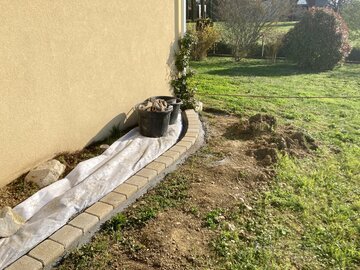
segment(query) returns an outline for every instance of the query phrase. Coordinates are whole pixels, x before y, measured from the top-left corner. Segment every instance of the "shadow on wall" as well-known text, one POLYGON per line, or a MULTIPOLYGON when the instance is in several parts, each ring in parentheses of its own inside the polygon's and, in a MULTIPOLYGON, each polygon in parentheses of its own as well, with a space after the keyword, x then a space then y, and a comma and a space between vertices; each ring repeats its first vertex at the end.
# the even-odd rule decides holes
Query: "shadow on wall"
POLYGON ((112 119, 85 145, 87 146, 103 140, 107 138, 111 135, 111 131, 115 128, 121 130, 132 127, 136 125, 136 119, 137 115, 134 109, 133 108, 127 113, 121 113, 116 116, 112 119))
MULTIPOLYGON (((103 140, 109 137, 113 128, 117 129, 122 130, 136 126, 137 122, 137 113, 134 108, 136 104, 133 104, 134 107, 126 113, 121 113, 116 116, 107 123, 85 146, 88 146, 92 144, 103 140)), ((173 90, 170 83, 174 77, 176 73, 175 60, 175 56, 178 46, 176 42, 171 42, 169 48, 169 55, 166 64, 168 68, 168 71, 164 79, 169 82, 169 95, 174 95, 173 90)), ((156 92, 153 96, 159 95, 156 92)), ((144 101, 146 98, 150 98, 145 96, 144 101)), ((143 101, 142 99, 139 103, 143 101)))
MULTIPOLYGON (((126 113, 121 113, 116 116, 107 123, 86 145, 87 146, 92 144, 103 140, 109 137, 111 133, 111 131, 115 128, 121 131, 136 126, 137 122, 137 113, 134 108, 136 104, 133 104, 134 107, 126 113)), ((168 71, 164 79, 169 82, 169 95, 173 95, 173 90, 170 83, 174 77, 176 73, 175 60, 175 56, 178 46, 176 42, 171 42, 169 48, 169 55, 166 64, 168 68, 168 71)), ((153 96, 157 96, 159 94, 154 92, 153 96)), ((144 97, 144 101, 148 97, 144 97)), ((143 101, 142 99, 139 103, 143 101)))
MULTIPOLYGON (((125 113, 121 113, 116 116, 107 123, 86 145, 87 146, 92 144, 103 140, 109 137, 111 133, 111 131, 115 128, 119 130, 124 130, 135 126, 137 122, 137 114, 133 107, 129 112, 125 113)), ((168 72, 166 74, 164 79, 169 82, 169 95, 174 95, 173 90, 170 83, 172 79, 173 79, 177 72, 175 65, 175 58, 176 52, 178 48, 178 44, 177 40, 180 38, 181 34, 180 17, 180 13, 178 9, 180 5, 180 0, 174 0, 174 20, 175 18, 174 27, 174 38, 177 42, 171 42, 169 46, 169 55, 166 64, 168 68, 168 72)), ((153 97, 159 94, 154 92, 153 97)), ((137 104, 133 104, 134 107, 137 104)), ((145 99, 149 97, 144 97, 145 99)))

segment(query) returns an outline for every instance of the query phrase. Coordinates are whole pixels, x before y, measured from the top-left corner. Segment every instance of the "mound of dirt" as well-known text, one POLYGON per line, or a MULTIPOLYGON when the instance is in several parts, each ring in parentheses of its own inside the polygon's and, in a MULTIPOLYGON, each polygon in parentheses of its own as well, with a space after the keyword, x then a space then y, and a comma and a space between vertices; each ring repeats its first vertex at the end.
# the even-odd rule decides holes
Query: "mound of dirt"
POLYGON ((318 148, 318 146, 315 141, 310 135, 291 126, 279 127, 276 119, 274 116, 263 114, 257 114, 246 119, 244 119, 229 128, 229 134, 231 134, 232 139, 243 139, 253 141, 252 147, 248 149, 247 154, 256 158, 257 161, 262 165, 269 166, 276 162, 278 158, 278 152, 291 155, 291 156, 302 157, 310 153, 318 148))
POLYGON ((261 114, 257 114, 247 119, 243 119, 240 123, 238 127, 238 133, 241 135, 245 135, 256 136, 261 134, 264 133, 273 131, 276 127, 277 122, 275 117, 268 115, 261 114))

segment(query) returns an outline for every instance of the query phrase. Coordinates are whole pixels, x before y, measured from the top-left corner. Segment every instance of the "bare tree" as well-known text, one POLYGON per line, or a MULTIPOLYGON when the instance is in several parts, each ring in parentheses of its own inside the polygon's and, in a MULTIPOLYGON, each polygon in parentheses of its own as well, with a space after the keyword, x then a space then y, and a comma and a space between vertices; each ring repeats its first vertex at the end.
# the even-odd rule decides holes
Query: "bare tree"
POLYGON ((288 15, 293 1, 291 0, 221 0, 218 7, 218 10, 220 17, 224 22, 226 37, 227 40, 233 49, 233 55, 236 61, 239 61, 248 54, 249 50, 254 46, 261 36, 263 32, 267 30, 274 23, 280 19, 283 15, 288 15))
POLYGON ((350 39, 353 41, 360 40, 360 0, 352 0, 345 4, 340 11, 342 17, 343 17, 347 24, 350 30, 350 39))
POLYGON ((351 0, 329 0, 328 3, 328 4, 334 11, 339 12, 340 12, 343 7, 347 4, 351 2, 351 0))

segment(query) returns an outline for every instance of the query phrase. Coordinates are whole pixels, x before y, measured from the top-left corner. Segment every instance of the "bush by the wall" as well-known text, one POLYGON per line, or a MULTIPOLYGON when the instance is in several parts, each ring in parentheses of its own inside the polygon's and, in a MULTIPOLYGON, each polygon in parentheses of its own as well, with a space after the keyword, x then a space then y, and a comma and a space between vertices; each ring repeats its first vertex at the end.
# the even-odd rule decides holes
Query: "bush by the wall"
POLYGON ((360 62, 360 48, 353 48, 351 52, 347 58, 347 61, 358 62, 360 62))
POLYGON ((180 49, 176 52, 175 59, 175 66, 177 70, 171 83, 174 90, 175 95, 183 101, 182 109, 195 109, 198 102, 195 97, 196 88, 190 87, 188 80, 194 73, 190 68, 190 58, 192 49, 196 44, 196 39, 191 32, 187 32, 184 37, 180 39, 178 43, 180 49))
POLYGON ((348 29, 346 24, 339 14, 330 9, 323 9, 315 8, 306 13, 299 23, 296 24, 295 27, 288 32, 285 38, 285 42, 286 56, 298 64, 302 68, 318 71, 333 69, 337 64, 344 60, 348 55, 351 49, 348 40, 348 29))

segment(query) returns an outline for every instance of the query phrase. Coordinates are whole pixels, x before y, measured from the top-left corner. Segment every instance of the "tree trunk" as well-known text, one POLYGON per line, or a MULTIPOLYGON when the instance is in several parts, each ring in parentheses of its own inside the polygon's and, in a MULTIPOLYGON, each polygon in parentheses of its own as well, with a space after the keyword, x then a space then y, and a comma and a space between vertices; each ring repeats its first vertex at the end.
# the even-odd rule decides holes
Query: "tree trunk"
POLYGON ((201 2, 201 19, 205 19, 205 0, 201 0, 200 4, 201 2))
POLYGON ((234 46, 233 49, 233 55, 235 62, 239 62, 241 59, 240 51, 238 47, 239 46, 234 46))
POLYGON ((207 9, 208 17, 213 20, 213 5, 212 0, 208 0, 207 5, 207 9))
POLYGON ((192 21, 194 22, 196 17, 196 11, 197 9, 196 4, 196 0, 191 0, 192 17, 192 21))

